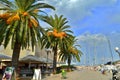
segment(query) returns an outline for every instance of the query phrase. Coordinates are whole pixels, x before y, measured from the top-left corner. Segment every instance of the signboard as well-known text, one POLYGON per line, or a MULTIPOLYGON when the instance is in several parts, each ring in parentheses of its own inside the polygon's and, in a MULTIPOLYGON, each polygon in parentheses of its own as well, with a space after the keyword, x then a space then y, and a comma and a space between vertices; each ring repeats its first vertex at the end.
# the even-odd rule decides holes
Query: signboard
POLYGON ((2 80, 11 80, 11 77, 13 73, 14 69, 13 67, 7 67, 6 66, 5 71, 3 75, 2 80))
POLYGON ((31 80, 41 80, 41 69, 35 69, 34 72, 33 79, 31 80))

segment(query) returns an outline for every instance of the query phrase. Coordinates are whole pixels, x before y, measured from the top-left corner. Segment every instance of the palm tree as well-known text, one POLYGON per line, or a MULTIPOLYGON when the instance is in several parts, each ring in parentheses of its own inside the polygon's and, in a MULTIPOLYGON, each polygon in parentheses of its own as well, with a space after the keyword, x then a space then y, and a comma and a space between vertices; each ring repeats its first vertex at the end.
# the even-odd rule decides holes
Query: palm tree
POLYGON ((54 17, 50 16, 49 17, 45 17, 44 21, 48 23, 50 26, 46 31, 45 35, 43 36, 42 43, 44 47, 45 45, 45 48, 52 48, 54 54, 53 61, 53 73, 56 73, 56 65, 57 61, 58 51, 60 48, 61 46, 62 48, 61 44, 64 43, 62 42, 66 40, 66 42, 71 35, 72 37, 71 33, 72 35, 72 31, 68 29, 71 27, 68 25, 67 26, 68 21, 66 20, 67 19, 62 16, 64 15, 57 16, 56 13, 54 17))
POLYGON ((80 57, 82 54, 81 50, 79 50, 80 46, 79 44, 75 44, 75 42, 78 40, 74 38, 76 37, 72 37, 71 40, 69 38, 70 42, 65 42, 64 40, 65 44, 64 47, 60 47, 63 49, 61 49, 61 53, 59 55, 59 59, 61 59, 63 61, 67 61, 68 65, 68 71, 70 71, 70 67, 72 59, 77 60, 75 61, 80 61, 80 57))
POLYGON ((39 44, 41 39, 41 34, 42 30, 43 30, 39 24, 39 20, 41 19, 43 14, 41 16, 40 12, 45 12, 40 9, 45 8, 55 9, 54 8, 54 7, 45 3, 41 3, 40 1, 34 0, 13 0, 15 1, 11 0, 0 0, 0 2, 6 7, 0 8, 0 10, 4 10, 4 13, 0 15, 0 45, 3 44, 5 48, 6 48, 9 42, 11 41, 11 48, 13 49, 12 60, 12 66, 16 68, 14 69, 17 69, 19 56, 20 54, 20 50, 22 49, 26 49, 28 46, 28 49, 31 45, 32 46, 32 50, 34 50, 34 47, 38 41, 39 44))

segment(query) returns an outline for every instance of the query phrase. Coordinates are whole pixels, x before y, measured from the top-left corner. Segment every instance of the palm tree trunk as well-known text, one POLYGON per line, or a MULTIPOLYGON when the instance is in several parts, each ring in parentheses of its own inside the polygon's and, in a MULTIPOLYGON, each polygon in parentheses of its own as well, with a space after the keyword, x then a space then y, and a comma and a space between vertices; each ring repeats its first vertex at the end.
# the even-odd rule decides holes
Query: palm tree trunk
POLYGON ((57 70, 56 66, 57 62, 57 43, 56 45, 53 49, 54 51, 53 64, 53 73, 56 73, 56 68, 57 70))
POLYGON ((14 46, 12 57, 12 65, 15 69, 14 72, 14 76, 16 79, 17 75, 16 77, 17 73, 17 69, 19 60, 20 51, 21 47, 21 44, 16 41, 15 45, 14 46))
POLYGON ((68 62, 68 71, 70 71, 71 59, 70 55, 68 58, 67 64, 68 62))

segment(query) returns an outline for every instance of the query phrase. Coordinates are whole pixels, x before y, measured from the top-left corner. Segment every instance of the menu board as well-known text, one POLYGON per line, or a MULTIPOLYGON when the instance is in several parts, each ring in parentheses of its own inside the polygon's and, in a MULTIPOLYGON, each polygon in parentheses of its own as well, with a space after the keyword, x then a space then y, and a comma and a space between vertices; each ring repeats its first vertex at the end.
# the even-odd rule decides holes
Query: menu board
POLYGON ((34 71, 33 80, 41 80, 41 69, 35 69, 34 71))

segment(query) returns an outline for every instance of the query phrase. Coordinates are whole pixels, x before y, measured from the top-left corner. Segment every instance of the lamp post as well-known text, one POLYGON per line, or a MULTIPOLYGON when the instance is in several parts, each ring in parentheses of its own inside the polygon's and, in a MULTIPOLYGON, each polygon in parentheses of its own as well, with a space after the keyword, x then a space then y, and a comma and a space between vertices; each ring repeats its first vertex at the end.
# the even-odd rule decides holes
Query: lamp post
POLYGON ((115 50, 118 54, 119 56, 119 60, 120 58, 120 56, 119 47, 115 47, 115 50))
MULTIPOLYGON (((48 64, 48 60, 49 52, 50 54, 52 50, 49 48, 47 50, 46 48, 47 56, 47 61, 46 61, 48 64)), ((48 66, 46 65, 47 70, 48 70, 48 66)))

